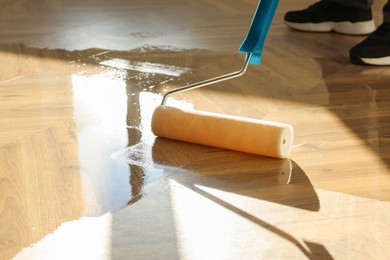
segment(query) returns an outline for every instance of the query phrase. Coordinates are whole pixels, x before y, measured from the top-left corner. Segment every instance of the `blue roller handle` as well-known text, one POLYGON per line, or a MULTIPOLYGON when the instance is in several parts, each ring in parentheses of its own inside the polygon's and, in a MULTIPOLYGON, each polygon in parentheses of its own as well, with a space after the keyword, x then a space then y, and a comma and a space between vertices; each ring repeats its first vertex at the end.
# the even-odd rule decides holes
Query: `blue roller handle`
POLYGON ((239 47, 239 52, 244 52, 248 54, 253 53, 249 64, 260 64, 263 49, 265 40, 268 32, 275 12, 278 4, 279 0, 260 0, 250 27, 247 35, 240 48, 239 47))

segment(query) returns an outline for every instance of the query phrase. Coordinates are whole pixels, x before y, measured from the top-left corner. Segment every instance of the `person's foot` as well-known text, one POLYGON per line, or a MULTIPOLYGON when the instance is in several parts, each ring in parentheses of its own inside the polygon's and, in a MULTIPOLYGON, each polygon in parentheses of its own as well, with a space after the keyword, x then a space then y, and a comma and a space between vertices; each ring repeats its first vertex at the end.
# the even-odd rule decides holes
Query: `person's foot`
POLYGON ((390 65, 390 23, 382 23, 377 29, 364 40, 355 46, 350 50, 350 61, 355 64, 368 65, 390 65))
POLYGON ((371 33, 375 30, 375 25, 372 16, 371 9, 364 9, 345 6, 337 3, 331 0, 322 0, 314 4, 303 10, 287 12, 284 18, 284 21, 287 26, 294 29, 303 31, 320 32, 328 32, 333 31, 344 34, 363 35, 371 33))

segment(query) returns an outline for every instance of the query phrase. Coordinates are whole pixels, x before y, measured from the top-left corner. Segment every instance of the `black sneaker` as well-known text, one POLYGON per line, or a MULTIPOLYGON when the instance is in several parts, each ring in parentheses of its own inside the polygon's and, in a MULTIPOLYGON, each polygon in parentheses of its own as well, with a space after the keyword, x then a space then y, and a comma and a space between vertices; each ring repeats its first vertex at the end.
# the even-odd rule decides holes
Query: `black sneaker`
POLYGON ((364 40, 360 43, 353 47, 350 51, 350 58, 351 62, 355 64, 368 65, 390 65, 390 23, 382 23, 377 29, 364 40))
POLYGON ((284 18, 285 24, 289 27, 298 30, 316 32, 327 32, 334 31, 345 34, 362 35, 372 33, 375 29, 375 25, 372 16, 371 9, 366 9, 350 7, 339 4, 331 0, 323 0, 316 3, 303 10, 287 12, 284 18))

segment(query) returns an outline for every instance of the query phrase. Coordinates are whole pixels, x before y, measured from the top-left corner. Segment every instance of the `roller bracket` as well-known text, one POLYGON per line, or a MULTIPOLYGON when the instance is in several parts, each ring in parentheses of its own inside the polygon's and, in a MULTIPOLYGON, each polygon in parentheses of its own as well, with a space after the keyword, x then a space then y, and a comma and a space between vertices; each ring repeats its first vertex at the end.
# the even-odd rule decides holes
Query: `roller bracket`
POLYGON ((162 100, 161 105, 165 105, 167 99, 169 95, 176 93, 194 89, 217 83, 223 81, 231 79, 243 75, 246 71, 249 64, 260 64, 263 49, 265 40, 271 23, 278 4, 279 0, 260 0, 250 27, 247 35, 241 46, 238 51, 246 53, 245 61, 243 67, 238 71, 192 84, 172 90, 166 92, 163 96, 162 100))
POLYGON ((168 96, 175 93, 182 92, 202 87, 220 82, 234 78, 238 77, 244 74, 249 64, 252 54, 250 53, 246 58, 243 67, 238 71, 228 74, 198 82, 182 87, 168 91, 163 95, 163 99, 162 100, 161 105, 165 105, 168 96))

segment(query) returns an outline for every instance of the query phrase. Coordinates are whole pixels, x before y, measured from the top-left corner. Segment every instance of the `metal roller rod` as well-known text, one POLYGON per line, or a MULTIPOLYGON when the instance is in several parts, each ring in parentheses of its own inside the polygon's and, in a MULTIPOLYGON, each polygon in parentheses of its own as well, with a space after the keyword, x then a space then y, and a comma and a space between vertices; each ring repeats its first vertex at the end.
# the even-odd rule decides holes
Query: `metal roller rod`
POLYGON ((231 79, 243 75, 246 71, 250 61, 252 54, 253 53, 249 53, 246 57, 243 67, 238 71, 228 74, 206 80, 199 82, 198 82, 182 87, 172 90, 168 91, 163 95, 163 99, 162 100, 161 105, 165 105, 167 99, 169 94, 170 95, 176 93, 198 88, 202 87, 216 83, 231 79))

